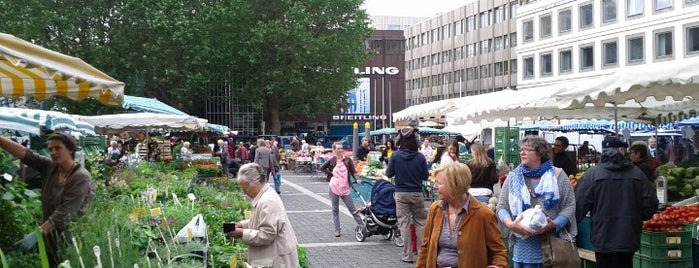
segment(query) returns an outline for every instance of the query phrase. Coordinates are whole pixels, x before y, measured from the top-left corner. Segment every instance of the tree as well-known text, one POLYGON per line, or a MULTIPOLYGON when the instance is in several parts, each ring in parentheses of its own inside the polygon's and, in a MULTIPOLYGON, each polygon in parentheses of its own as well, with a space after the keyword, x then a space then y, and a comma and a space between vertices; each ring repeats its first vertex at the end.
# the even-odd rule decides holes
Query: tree
MULTIPOLYGON (((126 92, 130 95, 155 97, 162 101, 191 114, 204 117, 207 86, 221 82, 226 73, 233 73, 231 84, 242 88, 245 96, 240 96, 265 112, 274 132, 280 133, 279 114, 293 111, 310 116, 316 114, 329 114, 339 109, 343 95, 356 85, 356 78, 350 69, 362 64, 369 56, 364 44, 370 33, 367 23, 367 14, 359 8, 363 0, 311 0, 305 1, 283 0, 155 0, 151 1, 131 0, 80 1, 74 0, 1 0, 0 10, 13 10, 0 13, 0 29, 6 32, 50 49, 80 58, 113 77, 126 83, 126 92)), ((49 102, 49 108, 55 102, 75 113, 89 114, 110 113, 114 110, 102 107, 95 102, 84 101, 72 106, 69 100, 62 99, 49 102)))

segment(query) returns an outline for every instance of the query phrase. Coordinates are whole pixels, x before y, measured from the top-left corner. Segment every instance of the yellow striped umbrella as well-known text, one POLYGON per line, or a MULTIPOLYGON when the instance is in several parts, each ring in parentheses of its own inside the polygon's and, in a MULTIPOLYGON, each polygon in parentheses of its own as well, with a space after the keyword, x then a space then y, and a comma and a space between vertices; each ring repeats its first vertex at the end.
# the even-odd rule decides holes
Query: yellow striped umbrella
POLYGON ((96 99, 104 105, 120 106, 123 101, 124 83, 116 80, 78 58, 65 55, 33 44, 8 34, 0 33, 0 95, 12 98, 23 96, 32 96, 40 100, 46 99, 57 95, 66 97, 75 100, 81 100, 90 97, 96 99))

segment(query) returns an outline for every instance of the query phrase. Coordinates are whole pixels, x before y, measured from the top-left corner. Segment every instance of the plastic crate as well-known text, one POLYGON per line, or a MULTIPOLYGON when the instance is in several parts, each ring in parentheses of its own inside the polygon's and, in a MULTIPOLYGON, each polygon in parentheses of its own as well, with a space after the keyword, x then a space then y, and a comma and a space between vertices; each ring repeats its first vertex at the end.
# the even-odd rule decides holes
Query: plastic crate
POLYGON ((698 235, 699 225, 695 223, 691 224, 686 224, 684 225, 684 229, 691 232, 691 235, 692 239, 697 239, 699 238, 698 235))
POLYGON ((579 248, 585 249, 589 250, 594 251, 594 247, 591 240, 591 221, 590 217, 585 217, 578 225, 578 233, 576 239, 576 243, 579 248))
POLYGON ((653 259, 638 255, 633 256, 633 267, 636 268, 693 268, 693 262, 691 257, 682 258, 674 259, 653 259))
POLYGON ((661 246, 684 245, 691 245, 691 241, 692 237, 691 231, 667 232, 655 232, 643 231, 641 235, 641 244, 644 244, 654 246, 661 246))
POLYGON ((684 245, 661 246, 653 245, 641 244, 639 251, 635 254, 638 255, 654 259, 677 259, 691 257, 692 255, 692 247, 691 242, 690 244, 684 245))

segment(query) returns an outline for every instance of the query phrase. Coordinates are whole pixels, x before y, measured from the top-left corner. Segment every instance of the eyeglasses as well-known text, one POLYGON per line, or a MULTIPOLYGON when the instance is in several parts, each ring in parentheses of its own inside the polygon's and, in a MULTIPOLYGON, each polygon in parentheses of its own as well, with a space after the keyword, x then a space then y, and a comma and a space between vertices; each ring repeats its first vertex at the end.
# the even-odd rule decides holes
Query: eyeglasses
POLYGON ((519 152, 521 153, 524 152, 533 152, 537 151, 535 149, 525 148, 520 148, 519 152))

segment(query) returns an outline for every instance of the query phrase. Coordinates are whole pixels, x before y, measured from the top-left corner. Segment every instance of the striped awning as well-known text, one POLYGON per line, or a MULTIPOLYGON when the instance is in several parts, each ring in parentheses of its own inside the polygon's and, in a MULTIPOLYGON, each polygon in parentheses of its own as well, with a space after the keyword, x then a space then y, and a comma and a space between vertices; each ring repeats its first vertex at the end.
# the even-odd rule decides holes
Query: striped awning
POLYGON ((0 114, 0 130, 11 131, 16 131, 36 135, 40 135, 40 131, 39 122, 35 120, 12 114, 6 114, 2 113, 4 114, 0 114))
POLYGON ((127 110, 142 112, 146 112, 166 114, 172 114, 177 115, 188 116, 188 114, 164 103, 155 98, 138 97, 134 96, 124 95, 124 101, 122 107, 127 110))
POLYGON ((96 135, 93 125, 86 122, 81 121, 72 115, 56 111, 50 111, 29 109, 15 108, 0 107, 0 114, 4 115, 21 117, 37 123, 36 127, 55 131, 60 130, 67 130, 79 132, 88 135, 96 135))
POLYGON ((11 35, 0 33, 0 95, 12 98, 23 96, 31 96, 41 100, 47 99, 54 96, 63 96, 75 100, 80 100, 90 97, 96 99, 102 104, 107 105, 119 106, 123 101, 124 83, 116 80, 78 58, 65 55, 30 43, 11 35))

